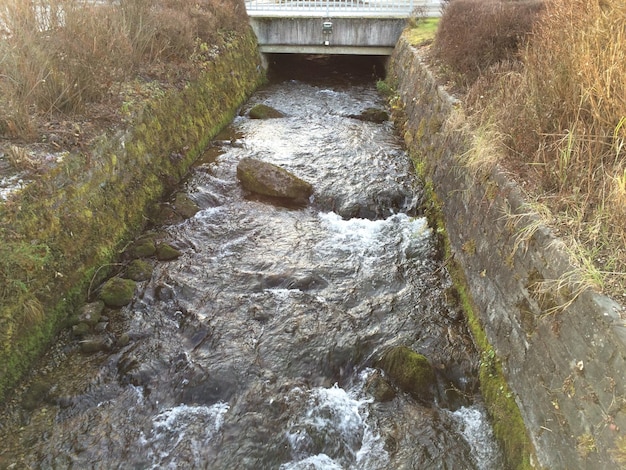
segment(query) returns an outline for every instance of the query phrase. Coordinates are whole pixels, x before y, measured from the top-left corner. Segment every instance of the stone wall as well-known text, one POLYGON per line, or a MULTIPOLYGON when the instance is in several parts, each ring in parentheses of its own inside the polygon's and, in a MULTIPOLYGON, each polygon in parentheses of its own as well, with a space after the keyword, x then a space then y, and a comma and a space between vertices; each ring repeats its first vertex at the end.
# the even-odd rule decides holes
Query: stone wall
POLYGON ((130 118, 117 131, 104 134, 88 148, 69 154, 58 166, 33 180, 8 204, 0 205, 0 252, 6 277, 23 286, 14 296, 4 296, 0 305, 0 401, 53 340, 67 318, 86 298, 91 286, 96 287, 107 273, 106 267, 115 260, 124 244, 138 234, 147 222, 149 209, 179 183, 195 160, 219 130, 231 122, 238 108, 265 79, 253 31, 249 30, 224 46, 216 58, 205 64, 206 70, 198 79, 182 88, 155 92, 143 102, 133 103, 129 112, 130 118), (18 273, 10 267, 20 265, 25 279, 16 278, 18 273))
MULTIPOLYGON (((540 468, 567 469, 587 468, 591 469, 618 468, 613 458, 626 430, 626 361, 626 331, 622 308, 610 299, 588 290, 580 293, 557 282, 572 272, 566 248, 531 212, 519 187, 498 168, 483 172, 470 169, 463 161, 472 140, 472 131, 460 125, 463 121, 461 104, 436 85, 419 52, 400 39, 389 65, 390 78, 396 81, 407 119, 403 132, 410 151, 415 156, 421 172, 432 184, 436 197, 441 203, 441 211, 454 260, 461 266, 479 323, 498 356, 506 379, 513 393, 535 450, 534 465, 540 468)), ((626 451, 626 440, 622 440, 621 449, 626 451)))

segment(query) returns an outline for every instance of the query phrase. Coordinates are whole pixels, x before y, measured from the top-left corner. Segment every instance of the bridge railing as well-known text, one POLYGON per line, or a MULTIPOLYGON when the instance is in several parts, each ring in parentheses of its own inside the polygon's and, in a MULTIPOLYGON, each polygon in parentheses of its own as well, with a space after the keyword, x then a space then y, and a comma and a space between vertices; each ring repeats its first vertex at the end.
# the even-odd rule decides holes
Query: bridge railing
POLYGON ((413 0, 245 0, 246 8, 249 13, 262 12, 283 12, 286 14, 325 13, 327 17, 337 13, 349 13, 357 15, 363 13, 395 14, 407 16, 411 15, 416 6, 413 0))

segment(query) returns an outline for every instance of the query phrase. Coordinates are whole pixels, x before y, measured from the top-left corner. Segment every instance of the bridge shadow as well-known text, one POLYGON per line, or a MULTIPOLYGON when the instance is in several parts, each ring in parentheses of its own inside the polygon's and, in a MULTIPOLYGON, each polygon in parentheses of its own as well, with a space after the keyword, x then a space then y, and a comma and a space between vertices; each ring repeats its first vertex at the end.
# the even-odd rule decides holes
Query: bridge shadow
POLYGON ((387 58, 383 56, 351 55, 315 55, 293 54, 267 54, 268 66, 268 77, 271 82, 280 82, 288 80, 296 80, 314 84, 331 82, 337 85, 352 86, 358 84, 375 82, 385 78, 385 65, 387 58))

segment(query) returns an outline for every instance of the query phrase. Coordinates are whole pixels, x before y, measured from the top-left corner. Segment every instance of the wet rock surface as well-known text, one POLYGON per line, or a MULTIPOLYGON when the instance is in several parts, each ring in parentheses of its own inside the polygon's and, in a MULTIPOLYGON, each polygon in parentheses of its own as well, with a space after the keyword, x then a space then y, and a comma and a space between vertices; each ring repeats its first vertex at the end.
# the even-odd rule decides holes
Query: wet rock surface
POLYGON ((313 188, 311 184, 299 178, 295 175, 280 167, 271 163, 252 158, 242 158, 237 167, 237 177, 245 189, 254 193, 266 196, 288 199, 301 203, 306 203, 313 192, 313 188))
POLYGON ((379 108, 368 108, 358 114, 354 114, 347 116, 358 120, 371 122, 379 124, 389 120, 389 115, 387 111, 383 109, 379 108))

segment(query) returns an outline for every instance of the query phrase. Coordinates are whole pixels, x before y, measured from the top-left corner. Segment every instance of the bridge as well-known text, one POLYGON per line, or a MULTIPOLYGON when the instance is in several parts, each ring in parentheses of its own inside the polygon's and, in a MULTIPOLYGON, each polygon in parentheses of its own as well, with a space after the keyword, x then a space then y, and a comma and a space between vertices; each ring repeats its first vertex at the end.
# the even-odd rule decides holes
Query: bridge
POLYGON ((262 53, 335 54, 366 55, 390 55, 409 17, 440 17, 441 0, 245 0, 246 9, 262 53))

